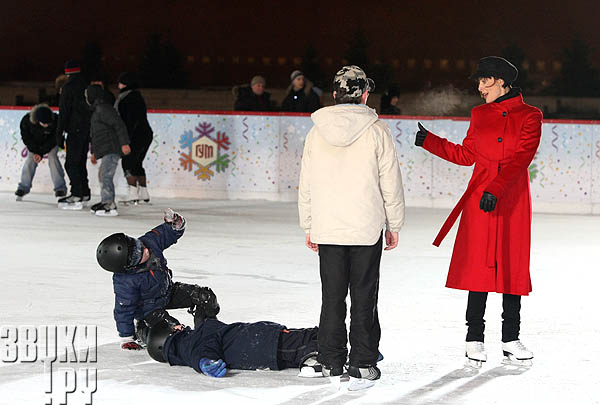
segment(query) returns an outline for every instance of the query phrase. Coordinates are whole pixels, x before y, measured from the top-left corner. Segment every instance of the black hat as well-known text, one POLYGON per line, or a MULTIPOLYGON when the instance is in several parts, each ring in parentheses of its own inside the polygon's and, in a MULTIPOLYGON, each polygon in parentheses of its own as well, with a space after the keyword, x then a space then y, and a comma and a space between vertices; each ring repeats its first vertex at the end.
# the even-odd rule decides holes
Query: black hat
POLYGON ((34 118, 36 122, 47 124, 51 123, 53 119, 53 113, 51 109, 49 107, 45 106, 41 106, 35 110, 34 113, 34 118))
POLYGON ((514 65, 504 58, 496 56, 490 56, 480 59, 476 72, 471 75, 470 79, 476 79, 490 77, 500 78, 503 79, 506 85, 512 85, 518 77, 518 70, 514 65))
POLYGON ((67 75, 76 73, 80 73, 81 69, 79 63, 72 60, 68 60, 65 64, 64 69, 64 73, 67 75))
POLYGON ((119 75, 118 82, 126 86, 127 87, 131 87, 136 88, 139 86, 138 82, 137 77, 134 73, 128 72, 123 72, 119 75))

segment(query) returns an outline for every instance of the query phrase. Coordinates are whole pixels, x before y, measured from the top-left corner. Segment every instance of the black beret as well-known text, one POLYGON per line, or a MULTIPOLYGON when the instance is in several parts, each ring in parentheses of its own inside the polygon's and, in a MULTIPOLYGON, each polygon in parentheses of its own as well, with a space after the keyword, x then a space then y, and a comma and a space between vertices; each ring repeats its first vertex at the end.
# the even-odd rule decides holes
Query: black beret
POLYGON ((480 59, 476 72, 471 75, 471 79, 476 79, 490 77, 500 78, 503 79, 506 85, 512 85, 518 76, 518 70, 514 65, 504 58, 496 56, 490 56, 480 59))

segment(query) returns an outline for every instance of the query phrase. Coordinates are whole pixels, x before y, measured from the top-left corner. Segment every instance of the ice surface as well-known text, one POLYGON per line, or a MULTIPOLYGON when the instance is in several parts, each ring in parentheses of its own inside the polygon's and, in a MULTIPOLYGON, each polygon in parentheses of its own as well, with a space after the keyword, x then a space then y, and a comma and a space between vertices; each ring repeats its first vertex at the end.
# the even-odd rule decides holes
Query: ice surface
MULTIPOLYGON (((98 218, 86 211, 58 211, 51 195, 28 194, 22 202, 15 202, 12 193, 0 193, 0 263, 0 325, 98 324, 98 386, 93 398, 95 404, 156 403, 245 403, 268 404, 284 403, 498 404, 600 404, 600 338, 598 288, 600 284, 600 216, 534 215, 532 254, 533 294, 523 299, 521 340, 535 352, 534 367, 525 371, 501 366, 500 324, 501 296, 490 295, 487 314, 486 346, 489 358, 477 375, 464 368, 464 351, 466 292, 443 288, 454 235, 450 235, 439 249, 430 245, 449 210, 408 209, 398 249, 383 254, 379 307, 382 328, 381 351, 386 357, 380 365, 383 374, 376 386, 363 392, 335 392, 326 380, 296 378, 297 370, 273 371, 231 371, 225 379, 214 379, 200 375, 190 368, 172 367, 152 361, 145 352, 121 352, 112 317, 113 299, 111 275, 100 269, 95 260, 95 247, 104 236, 119 231, 138 236, 162 221, 162 208, 171 207, 186 216, 189 226, 183 238, 166 252, 175 280, 209 286, 216 291, 222 308, 220 317, 224 322, 270 320, 292 327, 309 327, 319 323, 320 287, 316 254, 305 247, 302 231, 297 226, 296 203, 241 201, 154 200, 152 206, 120 207, 120 217, 98 218)), ((41 404, 47 383, 42 363, 0 364, 0 404, 41 404)), ((183 310, 175 311, 177 318, 191 323, 190 316, 183 310)))

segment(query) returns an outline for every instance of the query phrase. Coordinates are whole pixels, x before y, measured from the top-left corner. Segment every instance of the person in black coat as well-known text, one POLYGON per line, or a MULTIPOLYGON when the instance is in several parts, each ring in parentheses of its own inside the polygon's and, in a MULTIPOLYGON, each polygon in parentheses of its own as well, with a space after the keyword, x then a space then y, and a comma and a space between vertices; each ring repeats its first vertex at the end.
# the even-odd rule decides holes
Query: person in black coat
POLYGON ((300 70, 295 70, 291 75, 291 84, 288 88, 286 95, 281 106, 281 111, 288 112, 298 112, 311 113, 321 108, 320 100, 318 94, 313 90, 313 86, 311 82, 305 79, 304 75, 300 70))
POLYGON ((149 355, 156 361, 191 367, 199 373, 214 377, 223 377, 228 369, 255 370, 260 369, 281 370, 286 368, 307 367, 320 375, 320 366, 316 362, 317 340, 318 327, 309 328, 291 329, 278 323, 267 321, 248 323, 239 322, 227 324, 218 320, 214 317, 205 320, 193 329, 185 327, 162 309, 145 318, 148 325, 147 346, 149 355))
POLYGON ((131 142, 131 153, 122 159, 122 165, 128 184, 128 194, 126 201, 134 203, 141 202, 149 202, 149 194, 147 190, 147 183, 146 174, 143 164, 144 160, 153 138, 153 132, 147 118, 147 110, 145 102, 139 90, 139 84, 136 77, 133 73, 124 72, 119 77, 118 82, 119 94, 114 106, 125 123, 131 142))
POLYGON ((56 133, 56 141, 59 148, 66 148, 66 155, 65 168, 70 179, 71 191, 70 195, 59 200, 59 207, 66 209, 82 209, 84 201, 89 201, 90 193, 86 164, 89 147, 89 133, 91 112, 84 98, 84 93, 87 86, 85 79, 81 76, 79 64, 69 60, 65 65, 65 73, 68 77, 68 81, 62 88, 59 104, 59 115, 56 133), (65 132, 67 135, 65 143, 65 132))
POLYGON ((21 200, 23 196, 30 192, 34 176, 38 165, 47 153, 48 163, 56 197, 62 197, 66 195, 66 186, 63 169, 57 155, 58 148, 56 144, 56 139, 55 135, 57 123, 57 116, 46 104, 40 104, 33 107, 31 111, 22 118, 20 125, 21 136, 24 143, 28 150, 28 154, 23 167, 19 184, 16 192, 17 200, 21 200))
POLYGON ((382 115, 401 115, 401 110, 397 106, 399 99, 400 91, 395 87, 391 87, 381 96, 380 113, 382 115))
POLYGON ((254 76, 252 79, 249 87, 234 87, 233 92, 236 98, 234 108, 237 111, 274 111, 274 107, 270 99, 271 95, 270 93, 265 91, 266 82, 263 76, 254 76))

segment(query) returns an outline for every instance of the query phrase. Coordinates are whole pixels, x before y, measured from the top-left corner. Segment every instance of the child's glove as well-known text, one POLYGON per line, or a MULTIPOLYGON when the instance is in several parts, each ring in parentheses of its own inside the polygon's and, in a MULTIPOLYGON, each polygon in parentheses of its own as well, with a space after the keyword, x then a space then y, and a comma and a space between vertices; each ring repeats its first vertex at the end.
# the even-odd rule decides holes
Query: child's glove
POLYGON ((121 349, 126 350, 143 350, 143 346, 138 343, 133 336, 128 336, 130 337, 122 337, 121 340, 121 349))
POLYGON ((179 214, 175 212, 170 208, 169 208, 164 211, 164 221, 172 226, 173 230, 180 231, 185 229, 186 221, 184 217, 179 214))
POLYGON ((203 374, 213 377, 218 378, 224 377, 227 371, 226 367, 226 363, 221 359, 217 360, 213 360, 206 358, 201 358, 199 362, 199 366, 203 374))

